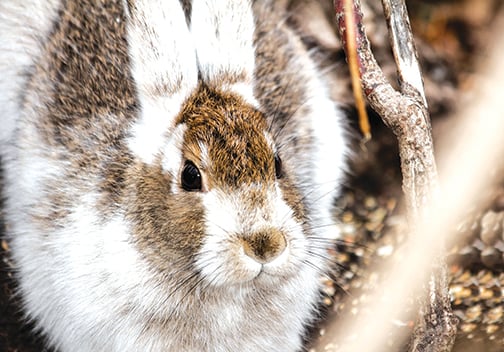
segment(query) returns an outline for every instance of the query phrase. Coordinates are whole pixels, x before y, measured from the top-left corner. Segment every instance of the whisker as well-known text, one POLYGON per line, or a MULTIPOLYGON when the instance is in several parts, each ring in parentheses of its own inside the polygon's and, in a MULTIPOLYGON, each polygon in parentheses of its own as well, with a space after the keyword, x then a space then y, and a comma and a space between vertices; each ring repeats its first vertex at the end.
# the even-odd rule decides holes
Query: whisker
POLYGON ((287 126, 291 124, 291 122, 299 111, 307 105, 310 99, 306 99, 301 101, 299 105, 293 110, 286 114, 281 123, 277 125, 277 129, 273 132, 273 122, 278 120, 279 112, 274 113, 275 118, 271 120, 270 125, 269 132, 272 133, 273 137, 277 144, 277 146, 280 151, 285 148, 286 148, 288 144, 295 140, 295 136, 291 135, 285 139, 281 140, 281 135, 284 131, 287 126))
POLYGON ((309 260, 305 259, 301 261, 302 264, 307 266, 313 269, 319 275, 327 279, 332 281, 332 279, 327 271, 321 268, 309 260))
MULTIPOLYGON (((326 243, 331 244, 340 245, 352 248, 360 248, 371 251, 372 250, 367 244, 357 241, 348 240, 343 238, 328 238, 316 236, 309 236, 310 241, 321 243, 326 243)), ((318 229, 320 227, 324 227, 327 225, 316 226, 316 225, 312 227, 311 226, 310 230, 314 229, 318 229)), ((331 225, 334 226, 336 225, 331 225)))

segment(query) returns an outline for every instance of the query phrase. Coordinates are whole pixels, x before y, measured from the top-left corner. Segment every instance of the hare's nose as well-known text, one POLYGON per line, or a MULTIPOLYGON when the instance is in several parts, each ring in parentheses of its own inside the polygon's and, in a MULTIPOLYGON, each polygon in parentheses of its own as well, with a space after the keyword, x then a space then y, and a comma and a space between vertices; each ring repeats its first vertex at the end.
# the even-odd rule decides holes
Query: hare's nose
POLYGON ((244 238, 243 246, 245 254, 259 263, 264 264, 271 262, 283 252, 286 246, 286 242, 285 237, 281 231, 273 228, 269 228, 252 234, 244 238))

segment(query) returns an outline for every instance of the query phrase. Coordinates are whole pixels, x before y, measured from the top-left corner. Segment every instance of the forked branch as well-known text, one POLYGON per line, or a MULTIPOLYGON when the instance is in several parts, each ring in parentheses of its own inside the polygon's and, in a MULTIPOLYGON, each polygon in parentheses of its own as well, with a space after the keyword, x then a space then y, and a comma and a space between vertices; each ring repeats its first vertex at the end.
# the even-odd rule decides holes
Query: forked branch
MULTIPOLYGON (((439 194, 439 183, 434 154, 430 122, 419 64, 404 0, 382 0, 383 7, 389 30, 389 36, 397 68, 400 91, 396 91, 389 83, 372 54, 363 24, 363 16, 359 0, 350 1, 355 25, 355 38, 348 38, 349 22, 345 15, 345 0, 334 0, 337 24, 349 57, 348 48, 355 46, 357 51, 358 64, 362 88, 372 108, 381 116, 383 121, 394 133, 398 140, 405 199, 409 224, 415 224, 425 220, 429 210, 429 205, 434 203, 439 194), (350 40, 355 40, 355 45, 348 45, 350 40)), ((456 331, 456 321, 453 316, 448 293, 447 271, 444 259, 443 242, 432 246, 437 252, 437 259, 432 263, 431 274, 425 284, 427 294, 421 298, 417 324, 411 347, 411 351, 449 351, 453 344, 456 331)), ((415 230, 412 226, 410 232, 415 230)))

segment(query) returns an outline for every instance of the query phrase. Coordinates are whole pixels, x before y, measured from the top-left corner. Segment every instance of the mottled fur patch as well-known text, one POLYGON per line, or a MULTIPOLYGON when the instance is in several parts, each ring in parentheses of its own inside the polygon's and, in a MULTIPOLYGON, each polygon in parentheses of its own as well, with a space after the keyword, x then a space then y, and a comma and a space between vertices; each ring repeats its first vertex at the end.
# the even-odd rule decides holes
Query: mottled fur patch
MULTIPOLYGON (((71 189, 80 189, 82 193, 96 191, 94 183, 99 182, 102 197, 97 205, 99 211, 104 215, 110 214, 121 201, 125 170, 133 159, 125 146, 125 131, 135 115, 136 103, 134 88, 131 81, 125 36, 125 20, 119 0, 103 2, 85 0, 63 2, 59 12, 60 16, 44 49, 46 59, 37 65, 26 90, 37 95, 37 99, 42 99, 42 105, 38 107, 42 114, 36 124, 45 144, 52 147, 51 156, 66 163, 66 185, 58 182, 48 184, 47 194, 56 189, 68 190, 61 193, 69 195, 71 189)), ((76 197, 54 196, 47 215, 47 221, 56 221, 67 213, 76 197)), ((25 105, 32 104, 29 96, 25 105)))
MULTIPOLYGON (((269 145, 265 135, 267 127, 264 115, 245 102, 244 99, 235 94, 208 88, 204 85, 200 85, 184 107, 177 122, 186 124, 188 129, 185 135, 185 149, 190 150, 197 148, 202 143, 208 148, 208 159, 205 164, 207 168, 201 171, 208 173, 209 187, 236 188, 245 185, 266 183, 271 184, 274 180, 274 159, 273 146, 269 145)), ((202 160, 191 160, 201 165, 202 160)), ((186 159, 192 156, 186 153, 186 159)))
MULTIPOLYGON (((44 89, 45 96, 49 87, 39 84, 49 80, 52 85, 47 101, 47 116, 41 119, 40 129, 46 132, 46 140, 49 145, 60 144, 70 151, 83 155, 95 154, 123 141, 123 134, 136 107, 134 90, 128 67, 130 67, 125 36, 125 18, 118 1, 99 2, 84 0, 64 2, 64 6, 60 11, 60 18, 47 44, 46 53, 48 60, 41 63, 32 81, 31 89, 35 90, 44 89)), ((82 160, 83 165, 87 160, 82 160)))

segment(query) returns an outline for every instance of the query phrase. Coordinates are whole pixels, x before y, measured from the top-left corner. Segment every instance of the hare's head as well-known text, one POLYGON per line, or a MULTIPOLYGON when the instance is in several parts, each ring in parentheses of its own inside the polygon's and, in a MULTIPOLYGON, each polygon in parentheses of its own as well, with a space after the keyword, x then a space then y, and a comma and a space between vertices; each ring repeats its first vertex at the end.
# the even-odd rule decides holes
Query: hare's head
POLYGON ((152 9, 135 7, 130 8, 128 33, 133 45, 148 33, 160 42, 158 47, 152 40, 138 42, 147 47, 129 49, 134 66, 133 75, 138 89, 141 107, 139 121, 135 124, 129 146, 142 162, 130 179, 138 180, 129 216, 134 225, 136 242, 149 260, 162 272, 169 273, 176 267, 180 269, 180 279, 186 283, 184 288, 194 288, 194 283, 201 279, 208 285, 240 284, 248 282, 270 282, 272 277, 283 277, 295 275, 307 255, 307 235, 303 229, 305 218, 301 196, 289 174, 289 166, 283 163, 266 118, 254 98, 252 82, 254 69, 253 20, 250 10, 234 9, 229 2, 221 8, 203 8, 206 3, 192 9, 191 32, 186 27, 183 15, 179 19, 178 29, 156 33, 147 21, 142 21, 152 9), (212 22, 207 13, 234 14, 221 22, 212 22), (162 52, 164 42, 176 43, 169 54, 162 52), (169 65, 161 65, 160 59, 171 60, 169 65), (176 32, 177 38, 163 38, 176 32), (173 53, 178 53, 180 57, 173 59, 173 53))

